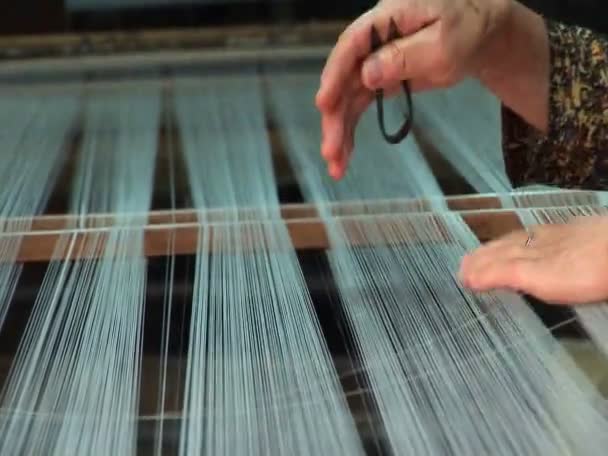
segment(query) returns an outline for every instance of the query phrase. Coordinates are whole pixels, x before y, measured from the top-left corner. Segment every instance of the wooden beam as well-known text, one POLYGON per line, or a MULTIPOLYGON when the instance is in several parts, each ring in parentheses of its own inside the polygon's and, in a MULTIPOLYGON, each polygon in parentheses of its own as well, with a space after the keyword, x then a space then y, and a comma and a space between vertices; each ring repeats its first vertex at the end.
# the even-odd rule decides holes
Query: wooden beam
POLYGON ((294 45, 334 44, 341 31, 349 24, 344 21, 324 21, 292 24, 257 25, 168 29, 160 30, 116 31, 75 34, 42 35, 32 36, 14 36, 0 38, 0 59, 18 59, 60 56, 70 57, 74 56, 127 53, 146 51, 222 48, 247 48, 263 46, 294 45))
MULTIPOLYGON (((139 228, 132 227, 82 230, 38 231, 2 235, 0 242, 18 245, 17 262, 45 262, 55 259, 72 259, 95 258, 102 256, 108 251, 110 256, 137 255, 141 253, 138 241, 142 237, 144 255, 148 257, 158 257, 170 254, 181 255, 190 255, 198 252, 201 239, 206 239, 209 244, 209 251, 245 252, 254 249, 262 243, 271 249, 280 245, 278 241, 269 240, 268 232, 286 233, 283 239, 290 239, 295 250, 324 250, 331 246, 326 225, 323 220, 316 218, 268 222, 244 222, 233 224, 206 224, 145 225, 139 228), (117 233, 121 233, 120 247, 113 248, 109 243, 111 239, 116 239, 117 233), (240 239, 237 244, 233 239, 240 239)), ((517 215, 510 211, 505 213, 485 214, 481 212, 463 214, 464 219, 481 238, 492 238, 520 227, 517 215)), ((339 217, 334 220, 348 237, 350 245, 357 246, 370 245, 369 241, 360 236, 361 218, 339 217)), ((394 216, 384 215, 376 218, 373 222, 382 227, 383 218, 391 217, 394 224, 394 216)), ((413 241, 419 240, 411 233, 408 240, 413 241)), ((427 213, 419 213, 419 217, 432 217, 427 213)))
POLYGON ((282 63, 288 61, 311 62, 321 63, 331 49, 330 45, 316 45, 314 46, 295 46, 271 47, 256 49, 211 49, 204 52, 197 50, 186 50, 147 52, 139 52, 102 56, 87 56, 59 58, 46 58, 23 60, 6 60, 0 67, 0 77, 3 83, 21 85, 28 84, 26 76, 39 77, 43 79, 33 82, 37 84, 52 75, 67 77, 73 76, 79 78, 86 73, 96 73, 100 75, 111 70, 115 71, 136 70, 140 75, 145 71, 171 68, 169 69, 212 67, 221 66, 225 72, 229 67, 241 74, 244 66, 251 65, 282 63))
MULTIPOLYGON (((196 223, 148 224, 138 227, 113 227, 75 230, 35 230, 22 233, 5 234, 0 237, 0 243, 14 243, 17 247, 16 262, 44 262, 54 259, 66 259, 96 258, 109 251, 116 255, 140 255, 142 247, 145 257, 161 257, 169 254, 184 255, 195 254, 205 240, 209 252, 240 252, 258 248, 262 242, 267 250, 279 249, 286 244, 279 242, 289 239, 296 250, 323 250, 331 247, 330 236, 324 219, 314 218, 259 221, 252 220, 236 223, 226 223, 222 222, 203 224, 196 223), (110 245, 111 240, 116 238, 120 232, 120 241, 110 245)), ((423 239, 416 230, 407 228, 408 223, 416 220, 420 223, 435 223, 440 233, 443 225, 442 214, 426 212, 359 216, 338 216, 330 220, 344 232, 351 246, 372 246, 368 238, 361 235, 361 227, 372 224, 382 229, 401 224, 403 238, 398 242, 432 242, 446 240, 445 236, 430 233, 423 239)), ((512 210, 471 210, 451 212, 459 215, 482 242, 489 240, 522 228, 518 214, 512 210)))
MULTIPOLYGON (((26 227, 27 231, 55 231, 97 228, 109 228, 125 222, 143 224, 152 226, 161 225, 212 223, 227 223, 251 221, 267 221, 272 218, 269 211, 259 208, 240 208, 236 210, 227 208, 205 210, 182 209, 178 210, 162 210, 137 214, 90 214, 83 218, 75 215, 43 215, 28 219, 24 218, 0 219, 0 225, 4 234, 20 232, 26 227)), ((328 213, 335 217, 432 212, 436 208, 438 203, 444 203, 452 211, 478 211, 503 209, 500 196, 493 194, 482 195, 474 194, 432 199, 392 199, 368 201, 353 201, 334 203, 329 203, 324 207, 328 213)), ((517 202, 519 207, 525 208, 552 207, 563 207, 568 205, 568 198, 575 198, 580 205, 597 205, 596 192, 569 190, 556 193, 560 197, 554 201, 546 201, 553 192, 540 192, 535 195, 504 195, 504 197, 517 202)), ((315 203, 282 204, 276 217, 286 221, 322 218, 315 203)))

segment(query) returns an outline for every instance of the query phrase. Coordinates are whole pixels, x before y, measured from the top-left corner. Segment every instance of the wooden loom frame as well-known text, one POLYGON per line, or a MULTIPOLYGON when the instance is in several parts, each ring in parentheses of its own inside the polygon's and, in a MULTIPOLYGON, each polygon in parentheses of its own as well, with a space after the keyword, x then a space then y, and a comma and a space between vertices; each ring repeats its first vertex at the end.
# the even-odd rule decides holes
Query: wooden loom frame
MULTIPOLYGON (((16 78, 25 71, 35 75, 53 69, 69 73, 72 68, 85 68, 88 72, 104 67, 108 62, 119 65, 135 61, 151 67, 161 60, 178 64, 195 59, 200 62, 216 62, 244 58, 250 63, 282 56, 289 58, 308 58, 328 49, 346 23, 304 25, 299 27, 237 27, 228 29, 157 31, 42 37, 24 37, 0 39, 0 78, 16 78), (279 49, 261 49, 270 44, 277 45, 279 49), (197 49, 207 49, 202 57, 197 49)), ((331 248, 325 221, 313 204, 290 204, 282 206, 275 218, 268 218, 268 212, 258 208, 234 210, 220 209, 203 212, 192 210, 158 211, 118 218, 116 214, 96 214, 81 218, 71 215, 43 215, 25 219, 0 220, 0 243, 13 242, 16 247, 15 261, 26 263, 46 262, 68 256, 66 239, 74 240, 69 258, 96 257, 102 253, 110 231, 118 228, 135 232, 143 231, 144 253, 147 257, 163 257, 171 254, 188 255, 198 252, 203 219, 207 221, 211 237, 234 225, 236 218, 243 229, 261 223, 284 227, 297 251, 331 248), (56 252, 58 246, 63 246, 63 252, 56 252)), ((500 196, 494 195, 465 195, 442 198, 448 209, 463 219, 482 242, 522 228, 516 209, 502 207, 500 196)), ((432 212, 432 200, 403 200, 335 203, 326 207, 348 234, 350 225, 371 216, 379 223, 388 218, 421 217, 431 220, 442 215, 432 212)), ((143 414, 155 411, 157 397, 155 391, 159 386, 153 383, 142 388, 143 414)), ((587 198, 591 205, 595 197, 593 192, 563 192, 587 198)), ((10 365, 5 358, 0 358, 0 370, 8 370, 10 365)), ((157 369, 158 360, 151 358, 143 361, 157 369)), ((349 241, 360 246, 363 240, 353 236, 349 241)), ((277 132, 268 131, 269 138, 272 143, 277 132)), ((159 140, 159 147, 163 147, 167 138, 159 140)), ((522 200, 520 207, 526 207, 526 202, 522 200)))

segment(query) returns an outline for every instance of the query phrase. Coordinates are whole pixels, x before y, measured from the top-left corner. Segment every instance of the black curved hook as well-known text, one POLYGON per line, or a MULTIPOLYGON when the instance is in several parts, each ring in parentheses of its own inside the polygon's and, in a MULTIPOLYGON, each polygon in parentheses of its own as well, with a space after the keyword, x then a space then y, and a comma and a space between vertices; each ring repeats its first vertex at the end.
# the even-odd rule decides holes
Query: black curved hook
MULTIPOLYGON (((406 114, 406 119, 398 131, 392 134, 387 133, 384 118, 384 111, 383 107, 384 93, 384 89, 376 89, 375 94, 379 126, 383 136, 386 141, 391 144, 397 144, 407 137, 411 130, 413 123, 413 112, 411 92, 408 81, 401 81, 401 87, 405 94, 408 107, 408 111, 409 115, 406 114)), ((371 33, 371 50, 374 52, 381 48, 384 44, 376 28, 372 24, 371 33)), ((401 38, 401 35, 393 19, 390 20, 387 42, 401 38)))

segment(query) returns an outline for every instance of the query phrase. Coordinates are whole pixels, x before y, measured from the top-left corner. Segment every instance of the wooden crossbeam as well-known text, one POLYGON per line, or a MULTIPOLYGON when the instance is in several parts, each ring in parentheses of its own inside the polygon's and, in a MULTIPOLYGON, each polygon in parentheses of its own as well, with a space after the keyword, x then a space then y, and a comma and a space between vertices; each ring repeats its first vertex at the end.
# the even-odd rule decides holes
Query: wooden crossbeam
MULTIPOLYGON (((326 249, 331 247, 325 222, 319 218, 285 220, 283 223, 279 219, 265 222, 251 221, 236 223, 181 223, 165 225, 156 225, 126 226, 121 229, 124 233, 132 232, 134 236, 143 231, 144 254, 148 257, 158 257, 173 254, 179 255, 194 254, 198 251, 201 234, 206 229, 212 252, 220 242, 217 237, 232 235, 240 239, 239 249, 246 248, 256 242, 251 232, 262 226, 268 229, 284 227, 296 250, 326 249)), ((46 262, 52 259, 70 259, 93 258, 102 255, 112 232, 120 228, 115 227, 50 231, 36 230, 19 233, 6 234, 0 237, 0 242, 13 242, 19 245, 16 262, 46 262)), ((498 210, 494 212, 478 211, 468 211, 458 212, 481 240, 488 240, 522 227, 516 213, 510 210, 498 210)), ((361 217, 338 217, 334 219, 346 233, 355 233, 361 221, 361 217)), ((365 239, 350 237, 350 245, 369 245, 365 239)), ((394 214, 373 216, 380 225, 383 217, 395 218, 394 214)), ((416 214, 421 217, 430 216, 430 212, 416 214)), ((230 246, 225 243, 220 250, 229 250, 230 246)))
MULTIPOLYGON (((225 223, 252 221, 267 221, 271 218, 269 209, 259 208, 219 208, 204 210, 182 209, 153 211, 148 213, 114 214, 89 214, 84 217, 73 215, 45 215, 27 218, 0 219, 3 234, 7 234, 23 230, 23 225, 28 225, 28 231, 54 231, 113 227, 128 220, 133 224, 140 220, 140 225, 144 224, 153 226, 174 224, 225 223)), ((504 209, 500 196, 494 194, 480 195, 468 195, 448 196, 444 198, 428 199, 394 199, 329 203, 323 207, 333 217, 346 216, 376 215, 402 213, 429 212, 436 210, 438 203, 443 202, 449 210, 460 212, 504 209)), ((507 194, 503 197, 516 203, 517 207, 525 208, 556 207, 566 206, 569 197, 575 198, 579 205, 597 205, 596 192, 569 190, 557 192, 560 200, 547 202, 545 198, 555 192, 540 192, 535 195, 528 194, 524 196, 515 194, 507 194)), ((282 204, 276 218, 286 221, 322 218, 319 209, 314 203, 282 204)))
MULTIPOLYGON (((16 262, 45 262, 52 259, 94 257, 101 255, 112 233, 121 230, 126 233, 143 233, 144 252, 147 257, 165 256, 170 253, 181 255, 197 253, 204 232, 211 250, 254 247, 259 240, 254 233, 262 227, 285 231, 296 250, 325 249, 330 247, 326 222, 318 208, 308 204, 282 206, 280 213, 271 217, 267 211, 256 209, 194 211, 190 210, 162 211, 118 217, 114 215, 92 215, 82 218, 74 216, 39 216, 29 221, 16 219, 0 221, 3 231, 0 242, 19 245, 16 262), (239 246, 231 245, 228 235, 240 239, 239 246)), ((358 226, 367 220, 376 223, 394 223, 404 217, 430 221, 441 218, 441 213, 430 211, 434 207, 429 200, 388 200, 371 203, 356 202, 327 205, 327 214, 331 214, 331 220, 341 226, 349 237, 350 245, 365 245, 370 241, 357 236, 358 226)), ((463 219, 482 242, 489 240, 521 228, 520 219, 515 210, 501 208, 500 199, 494 195, 445 198, 448 208, 463 219)), ((565 192, 561 194, 576 193, 578 198, 587 197, 591 206, 594 196, 592 192, 565 192)), ((411 241, 420 241, 412 232, 411 241)), ((554 208, 562 207, 557 203, 554 208)))
POLYGON ((330 44, 334 43, 340 33, 349 24, 344 21, 324 21, 295 24, 247 25, 195 28, 184 28, 160 30, 112 31, 71 34, 0 37, 0 59, 12 60, 33 59, 44 57, 74 57, 86 55, 101 55, 166 50, 233 48, 247 48, 264 46, 330 44))

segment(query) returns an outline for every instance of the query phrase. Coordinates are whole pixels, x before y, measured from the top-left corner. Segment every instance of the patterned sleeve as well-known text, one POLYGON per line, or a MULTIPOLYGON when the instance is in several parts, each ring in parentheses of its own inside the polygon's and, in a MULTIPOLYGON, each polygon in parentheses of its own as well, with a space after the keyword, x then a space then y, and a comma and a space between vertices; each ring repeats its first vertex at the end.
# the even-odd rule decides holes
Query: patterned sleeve
POLYGON ((608 190, 608 40, 584 28, 568 26, 548 21, 551 58, 549 129, 547 135, 542 135, 507 108, 502 109, 503 129, 503 148, 507 170, 512 183, 516 187, 533 184, 539 184, 595 190, 608 190))

